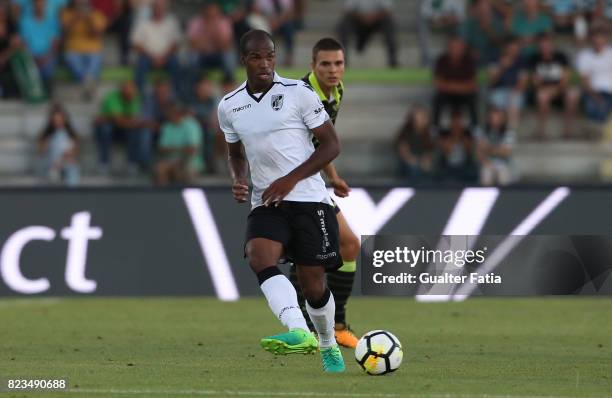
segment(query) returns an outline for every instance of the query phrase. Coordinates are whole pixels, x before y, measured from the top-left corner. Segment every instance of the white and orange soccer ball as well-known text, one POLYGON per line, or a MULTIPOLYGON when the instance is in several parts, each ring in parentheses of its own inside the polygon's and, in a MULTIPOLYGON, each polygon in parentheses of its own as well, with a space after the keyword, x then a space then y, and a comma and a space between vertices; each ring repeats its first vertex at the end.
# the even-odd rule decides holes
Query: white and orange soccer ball
POLYGON ((395 335, 385 330, 374 330, 363 335, 359 341, 355 350, 355 357, 357 362, 368 375, 382 375, 396 371, 400 367, 403 357, 402 345, 395 335))

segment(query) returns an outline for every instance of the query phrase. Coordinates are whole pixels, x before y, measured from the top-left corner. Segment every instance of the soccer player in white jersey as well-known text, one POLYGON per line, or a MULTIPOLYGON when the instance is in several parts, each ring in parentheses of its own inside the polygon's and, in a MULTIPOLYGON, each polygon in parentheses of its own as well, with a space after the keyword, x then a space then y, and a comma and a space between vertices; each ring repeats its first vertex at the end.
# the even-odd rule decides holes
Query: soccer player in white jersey
POLYGON ((319 172, 339 154, 340 146, 335 130, 321 102, 310 86, 306 82, 281 78, 275 72, 275 46, 271 36, 264 31, 254 30, 245 34, 240 41, 241 62, 246 66, 247 80, 239 88, 227 94, 219 103, 218 120, 226 138, 234 198, 240 203, 248 201, 248 176, 249 168, 253 191, 251 197, 252 210, 247 221, 245 254, 273 313, 290 331, 261 339, 263 349, 277 354, 311 353, 320 348, 324 371, 332 373, 344 372, 345 365, 334 335, 335 301, 326 284, 325 272, 343 266, 339 250, 338 226, 331 200, 319 172), (306 303, 307 312, 319 337, 319 342, 310 332, 299 306, 295 288, 276 266, 283 257, 296 264, 298 277, 306 303), (319 143, 316 149, 312 143, 313 135, 319 143))

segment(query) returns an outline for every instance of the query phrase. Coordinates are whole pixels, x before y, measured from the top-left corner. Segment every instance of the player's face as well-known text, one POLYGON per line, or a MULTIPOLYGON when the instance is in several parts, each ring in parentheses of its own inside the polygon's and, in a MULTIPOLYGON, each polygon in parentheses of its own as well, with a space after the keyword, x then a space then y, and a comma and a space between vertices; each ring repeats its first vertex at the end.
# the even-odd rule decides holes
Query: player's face
POLYGON ((275 63, 275 55, 274 46, 272 42, 268 40, 258 40, 251 43, 248 53, 243 58, 243 62, 246 68, 247 76, 250 82, 262 84, 269 83, 273 80, 275 63))
POLYGON ((316 56, 316 59, 313 61, 312 68, 319 83, 328 87, 336 87, 343 78, 345 67, 344 52, 341 50, 334 50, 332 51, 319 51, 316 56))

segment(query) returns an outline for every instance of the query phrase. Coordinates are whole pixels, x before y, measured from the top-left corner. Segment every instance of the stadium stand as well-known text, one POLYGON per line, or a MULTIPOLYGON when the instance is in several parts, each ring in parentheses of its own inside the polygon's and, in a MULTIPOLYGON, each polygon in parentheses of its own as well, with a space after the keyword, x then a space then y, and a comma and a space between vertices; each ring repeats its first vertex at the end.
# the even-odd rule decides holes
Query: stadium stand
MULTIPOLYGON (((335 164, 353 182, 371 182, 397 181, 397 162, 393 143, 410 105, 419 103, 430 107, 432 92, 431 71, 420 66, 421 62, 417 37, 418 1, 394 1, 394 15, 397 27, 399 69, 387 69, 387 56, 381 35, 377 35, 362 53, 351 50, 346 80, 347 84, 346 97, 337 127, 343 142, 343 153, 335 164)), ((522 182, 594 182, 611 179, 612 142, 603 125, 588 121, 581 112, 576 125, 576 132, 571 140, 561 140, 563 118, 560 110, 554 109, 548 124, 548 142, 532 141, 532 133, 537 125, 537 115, 532 105, 521 117, 521 123, 517 131, 518 141, 514 150, 514 157, 522 182)), ((150 175, 133 178, 96 176, 97 159, 93 135, 92 120, 98 111, 101 99, 125 77, 130 76, 132 70, 121 66, 117 41, 112 34, 106 34, 103 47, 104 69, 93 100, 83 101, 79 87, 71 81, 68 72, 60 69, 56 76, 54 100, 63 104, 82 140, 81 157, 83 184, 151 184, 150 175)), ((0 180, 13 185, 28 185, 40 183, 33 175, 35 152, 35 142, 47 120, 49 103, 32 104, 12 99, 0 101, 0 180)), ((307 70, 313 42, 324 36, 334 35, 343 10, 343 0, 311 0, 305 2, 304 29, 297 32, 292 69, 280 71, 290 77, 299 78, 307 70)), ((172 0, 171 11, 178 16, 184 30, 189 17, 198 12, 202 2, 197 0, 172 0)), ((555 35, 555 43, 573 60, 579 49, 570 35, 555 35)), ((429 43, 432 54, 436 56, 446 47, 446 36, 434 34, 429 43)), ((202 181, 226 181, 226 176, 222 173, 202 176, 202 181)), ((125 168, 125 158, 120 153, 113 168, 120 171, 125 168)), ((279 66, 284 56, 282 44, 279 48, 279 66)), ((186 43, 179 52, 181 57, 186 58, 186 43)), ((236 78, 238 82, 243 75, 240 71, 236 78)), ((484 104, 479 113, 484 114, 484 104)))

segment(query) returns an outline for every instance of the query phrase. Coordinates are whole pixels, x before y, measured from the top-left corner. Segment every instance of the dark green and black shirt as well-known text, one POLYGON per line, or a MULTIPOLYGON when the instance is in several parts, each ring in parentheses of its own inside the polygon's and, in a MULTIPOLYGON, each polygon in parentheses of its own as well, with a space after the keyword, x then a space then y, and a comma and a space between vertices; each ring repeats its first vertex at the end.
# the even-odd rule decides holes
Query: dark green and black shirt
POLYGON ((341 103, 343 96, 344 90, 344 86, 342 82, 332 90, 331 95, 331 99, 326 97, 321 88, 313 72, 311 72, 302 78, 302 80, 310 85, 319 97, 321 101, 333 124, 335 124, 340 108, 341 103))

